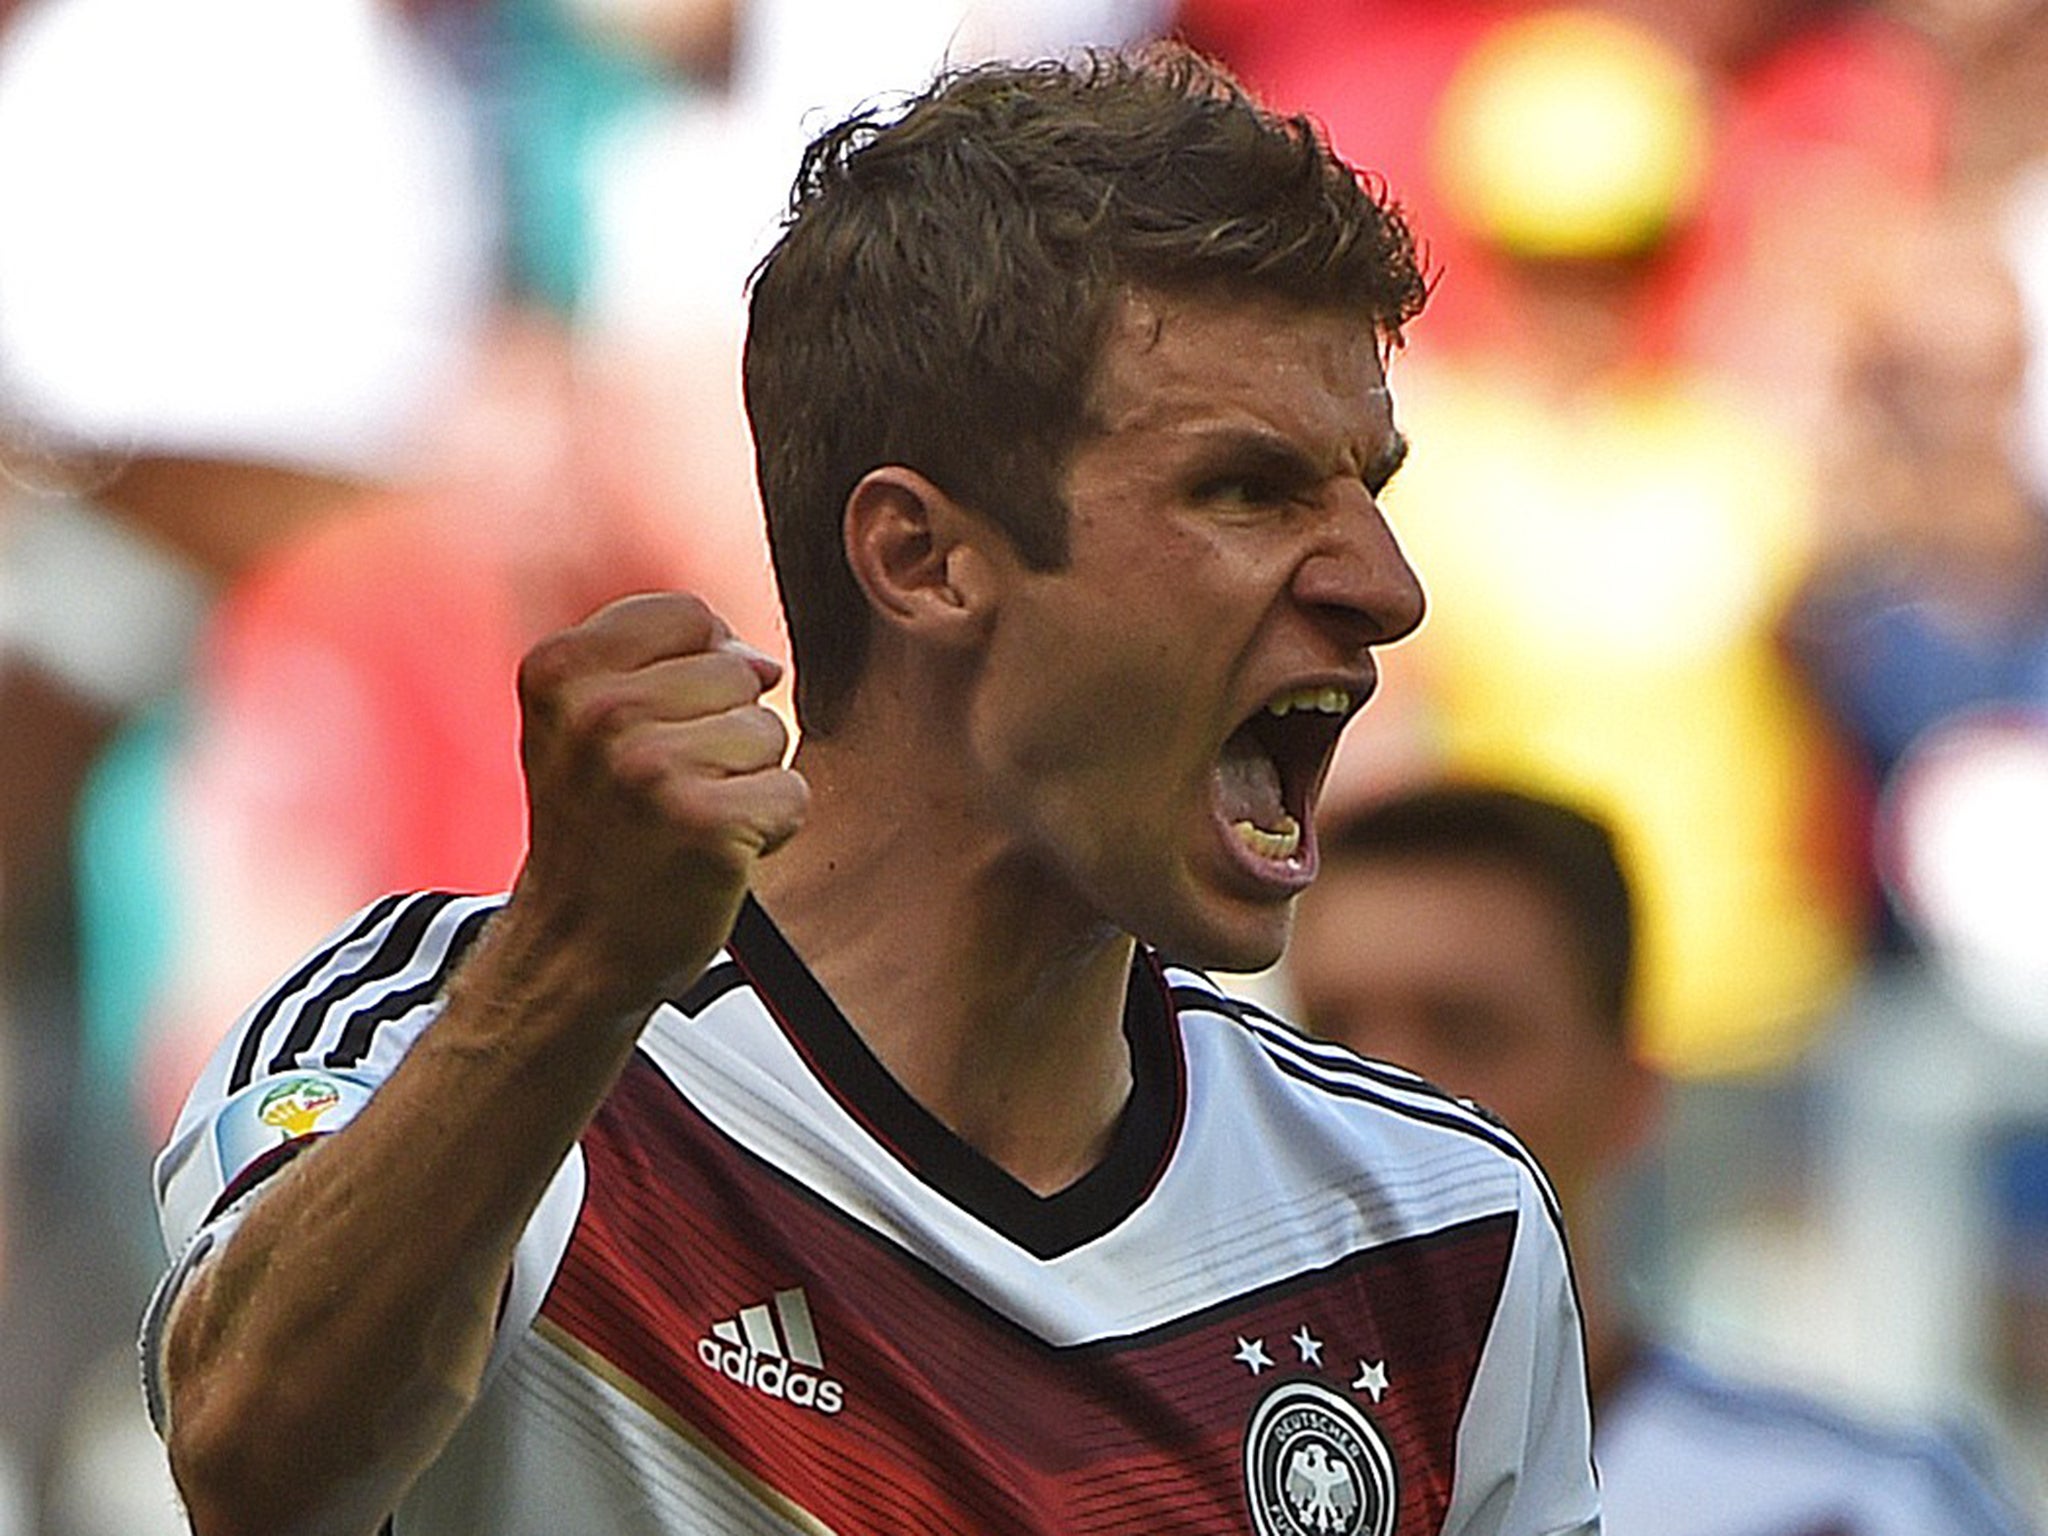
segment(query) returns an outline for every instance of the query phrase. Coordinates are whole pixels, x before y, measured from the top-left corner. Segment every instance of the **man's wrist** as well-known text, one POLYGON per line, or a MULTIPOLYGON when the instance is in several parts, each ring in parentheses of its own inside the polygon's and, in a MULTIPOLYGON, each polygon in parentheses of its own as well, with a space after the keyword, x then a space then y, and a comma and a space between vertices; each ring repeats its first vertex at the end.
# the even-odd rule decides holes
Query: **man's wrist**
POLYGON ((586 1041, 592 1031, 634 1036, 667 990, 661 979, 643 976, 621 962, 613 946, 561 924, 538 921, 518 909, 516 899, 494 917, 489 929, 448 986, 448 1013, 487 1024, 494 1037, 515 1033, 567 1031, 586 1041))

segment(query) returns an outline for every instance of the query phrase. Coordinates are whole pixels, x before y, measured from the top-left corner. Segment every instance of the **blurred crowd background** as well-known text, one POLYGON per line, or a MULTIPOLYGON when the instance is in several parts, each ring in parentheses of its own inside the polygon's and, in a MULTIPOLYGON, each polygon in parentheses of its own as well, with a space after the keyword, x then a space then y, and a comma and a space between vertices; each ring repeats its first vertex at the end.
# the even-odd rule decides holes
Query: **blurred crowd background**
POLYGON ((1646 902, 1651 1043, 1676 1086, 1676 1133, 1630 1195, 1631 1282, 1660 1327, 1742 1370, 1816 1387, 1868 1412, 1938 1418, 1975 1438, 2037 1502, 2048 1494, 2048 112, 2048 6, 2037 0, 1623 0, 1579 9, 1455 0, 0 0, 0 1536, 142 1536, 181 1530, 134 1382, 135 1318, 160 1264, 146 1168, 198 1060, 254 992, 357 905, 395 886, 502 887, 521 847, 512 666, 529 640, 620 592, 676 584, 706 593, 751 640, 781 648, 735 372, 746 273, 771 232, 808 128, 954 62, 1177 34, 1225 60, 1276 107, 1307 112, 1408 207, 1437 287, 1392 375, 1414 454, 1387 503, 1433 602, 1338 766, 1338 799, 1453 770, 1503 778, 1599 807, 1620 831, 1646 902))

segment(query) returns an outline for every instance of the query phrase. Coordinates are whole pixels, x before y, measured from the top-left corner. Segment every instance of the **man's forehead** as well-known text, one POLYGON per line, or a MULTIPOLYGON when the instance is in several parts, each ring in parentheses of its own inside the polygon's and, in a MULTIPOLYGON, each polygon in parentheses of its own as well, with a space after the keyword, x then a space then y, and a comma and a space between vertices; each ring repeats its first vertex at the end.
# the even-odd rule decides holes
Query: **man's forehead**
POLYGON ((1388 340, 1370 308, 1303 303, 1278 294, 1214 286, 1183 290, 1128 286, 1122 290, 1110 316, 1109 339, 1141 351, 1159 345, 1176 333, 1190 329, 1231 329, 1287 331, 1315 329, 1363 343, 1375 357, 1384 361, 1388 340))
POLYGON ((1344 429, 1377 441, 1393 438, 1393 396, 1387 381, 1380 337, 1369 316, 1342 310, 1302 306, 1267 297, 1189 296, 1138 290, 1125 294, 1106 334, 1092 393, 1097 417, 1110 426, 1230 415, 1234 406, 1256 413, 1280 397, 1342 418, 1344 429))

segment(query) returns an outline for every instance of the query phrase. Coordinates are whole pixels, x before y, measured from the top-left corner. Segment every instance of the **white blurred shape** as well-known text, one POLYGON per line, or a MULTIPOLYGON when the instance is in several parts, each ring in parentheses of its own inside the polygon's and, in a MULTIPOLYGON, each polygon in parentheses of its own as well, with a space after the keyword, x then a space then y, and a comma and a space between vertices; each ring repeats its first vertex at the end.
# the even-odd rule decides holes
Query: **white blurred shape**
POLYGON ((2048 1046, 2048 716, 2014 711, 1986 711, 1957 717, 1934 728, 1911 749, 1888 784, 1878 830, 1887 876, 1909 921, 1922 936, 1937 963, 1992 1025, 2048 1046))
POLYGON ((1084 45, 1116 46, 1156 35, 1169 10, 1162 0, 894 0, 887 6, 848 6, 840 0, 753 0, 741 8, 732 84, 723 95, 682 97, 665 108, 624 122, 598 153, 592 177, 595 262, 588 318, 600 332, 658 338, 738 331, 746 276, 773 241, 802 150, 811 137, 870 99, 887 102, 917 91, 943 66, 1062 54, 1084 45))
POLYGON ((125 710, 174 688, 181 678, 207 597, 200 577, 152 542, 86 504, 44 499, 25 501, 11 510, 0 540, 0 651, 17 650, 108 710, 125 710))
POLYGON ((2038 497, 2048 500, 2048 159, 2043 159, 2016 177, 2006 208, 2005 247, 2023 302, 2029 346, 2029 358, 2023 404, 2023 462, 2038 497))
POLYGON ((18 16, 0 59, 0 408, 71 444, 113 451, 143 450, 355 471, 382 469, 460 362, 488 289, 493 232, 461 89, 391 8, 367 0, 47 0, 18 16))
POLYGON ((48 1528, 77 1536, 185 1536, 189 1531, 162 1444, 149 1423, 136 1379, 133 1349, 121 1347, 96 1360, 71 1389, 55 1475, 49 1490, 48 1528))

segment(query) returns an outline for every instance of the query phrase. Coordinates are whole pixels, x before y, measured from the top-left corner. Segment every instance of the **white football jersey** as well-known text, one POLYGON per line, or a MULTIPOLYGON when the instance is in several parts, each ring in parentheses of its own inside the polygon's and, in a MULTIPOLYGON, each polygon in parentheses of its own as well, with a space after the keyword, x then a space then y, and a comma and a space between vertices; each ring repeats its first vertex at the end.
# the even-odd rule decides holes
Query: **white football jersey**
MULTIPOLYGON (((748 903, 727 949, 694 987, 653 1011, 638 1050, 527 1226, 481 1400, 394 1517, 395 1536, 667 1536, 684 1532, 1059 1536, 1143 1532, 1272 1536, 1590 1536, 1599 1530, 1579 1321, 1549 1190, 1500 1126, 1406 1073, 1303 1038, 1200 976, 1139 954, 1126 1007, 1134 1092, 1101 1165, 1054 1196, 1035 1195, 932 1118, 886 1073, 765 915, 748 903)), ((157 1165, 156 1186, 174 1264, 144 1331, 152 1394, 160 1318, 191 1256, 224 1239, 268 1171, 357 1112, 437 1015, 445 983, 497 900, 424 893, 373 906, 249 1011, 216 1051, 157 1165)))

